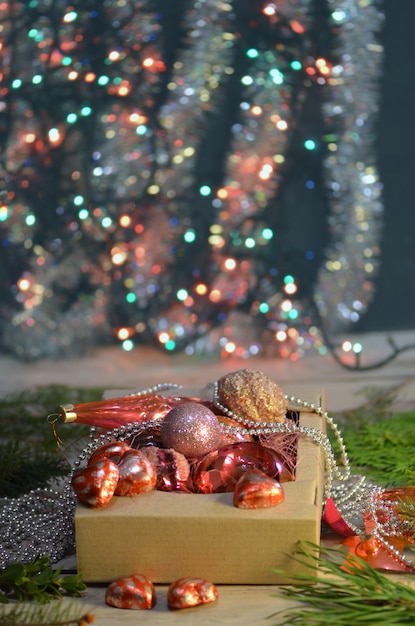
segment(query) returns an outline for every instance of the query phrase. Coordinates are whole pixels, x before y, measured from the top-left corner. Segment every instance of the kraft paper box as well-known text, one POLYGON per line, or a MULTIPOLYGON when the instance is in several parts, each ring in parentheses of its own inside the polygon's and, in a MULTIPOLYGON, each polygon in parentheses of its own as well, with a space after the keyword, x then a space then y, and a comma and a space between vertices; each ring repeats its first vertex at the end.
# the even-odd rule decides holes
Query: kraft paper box
MULTIPOLYGON (((142 573, 155 583, 169 584, 181 577, 202 577, 218 584, 281 584, 289 580, 274 573, 272 569, 282 569, 291 573, 305 572, 306 568, 290 558, 301 540, 319 544, 324 482, 324 458, 319 446, 301 435, 298 443, 296 481, 284 483, 285 501, 276 507, 252 510, 239 509, 233 505, 233 494, 190 494, 155 491, 133 497, 114 497, 104 509, 89 508, 81 504, 76 507, 75 524, 78 570, 85 582, 107 582, 135 573, 142 573)), ((299 419, 303 426, 324 429, 321 418, 311 413, 301 413, 299 419)), ((107 397, 115 397, 114 392, 107 392, 107 397)))

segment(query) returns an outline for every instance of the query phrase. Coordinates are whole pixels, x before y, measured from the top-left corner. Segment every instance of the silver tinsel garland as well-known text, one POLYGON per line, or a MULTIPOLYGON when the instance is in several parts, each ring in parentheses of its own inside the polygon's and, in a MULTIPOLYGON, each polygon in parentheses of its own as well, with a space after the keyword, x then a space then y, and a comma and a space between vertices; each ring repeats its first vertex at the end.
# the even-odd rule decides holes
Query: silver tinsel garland
MULTIPOLYGON (((0 214, 11 267, 18 258, 21 274, 10 279, 11 306, 3 309, 3 346, 23 359, 67 355, 117 334, 125 349, 132 349, 135 340, 150 339, 169 350, 184 348, 188 354, 234 352, 245 358, 259 353, 298 357, 310 349, 323 349, 323 342, 308 302, 303 297, 302 277, 276 266, 264 273, 262 255, 272 259, 279 233, 268 225, 267 210, 280 190, 288 148, 307 89, 314 84, 323 92, 326 136, 305 140, 309 149, 328 147, 324 180, 329 194, 329 241, 312 295, 322 320, 330 331, 346 330, 365 312, 371 299, 380 255, 379 241, 382 216, 381 187, 374 157, 374 129, 382 48, 377 39, 383 15, 376 0, 328 0, 329 23, 315 24, 313 0, 282 0, 263 4, 261 18, 274 39, 255 33, 259 45, 245 46, 246 73, 237 79, 241 100, 232 120, 221 182, 199 179, 197 174, 207 126, 225 111, 231 87, 239 70, 237 52, 243 44, 241 29, 246 28, 238 1, 197 0, 179 9, 180 44, 166 82, 162 22, 153 2, 108 0, 101 9, 110 30, 94 34, 106 51, 103 74, 95 74, 84 34, 97 16, 70 9, 65 2, 39 4, 37 18, 23 6, 7 3, 2 15, 4 44, 0 54, 14 74, 7 77, 16 105, 9 110, 10 124, 0 167, 5 189, 0 214), (40 213, 34 203, 38 168, 53 163, 57 154, 62 161, 58 174, 63 178, 62 197, 48 199, 40 213), (61 102, 63 121, 39 117, 36 106, 37 98, 63 90, 82 94, 82 104, 68 98, 61 102), (321 59, 313 57, 312 29, 318 27, 333 35, 334 47, 321 59), (196 247, 205 251, 193 266, 182 262, 196 247), (56 233, 48 230, 48 212, 54 214, 56 233), (116 306, 125 310, 116 320, 116 306)), ((277 201, 272 209, 277 218, 281 209, 277 201)))

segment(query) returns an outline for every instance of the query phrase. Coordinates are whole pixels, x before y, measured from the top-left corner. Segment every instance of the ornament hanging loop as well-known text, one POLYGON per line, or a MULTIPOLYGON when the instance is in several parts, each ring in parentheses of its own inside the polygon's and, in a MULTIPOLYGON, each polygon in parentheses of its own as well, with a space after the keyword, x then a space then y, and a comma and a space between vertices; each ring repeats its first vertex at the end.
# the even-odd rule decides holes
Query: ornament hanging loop
POLYGON ((51 425, 54 438, 59 448, 60 448, 63 442, 57 433, 56 428, 56 423, 60 423, 64 421, 65 421, 61 412, 56 412, 48 415, 47 418, 48 423, 51 425))

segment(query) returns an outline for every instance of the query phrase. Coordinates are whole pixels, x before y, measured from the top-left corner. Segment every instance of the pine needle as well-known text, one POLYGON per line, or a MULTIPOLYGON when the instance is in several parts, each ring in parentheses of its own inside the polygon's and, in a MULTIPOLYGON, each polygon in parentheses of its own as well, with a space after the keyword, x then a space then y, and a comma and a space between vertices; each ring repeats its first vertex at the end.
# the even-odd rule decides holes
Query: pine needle
MULTIPOLYGON (((283 621, 278 621, 278 626, 364 626, 370 624, 396 626, 415 623, 415 590, 404 584, 395 582, 370 566, 361 558, 346 554, 342 551, 328 548, 322 548, 311 543, 303 543, 293 559, 314 571, 317 563, 320 573, 300 574, 292 576, 292 584, 281 587, 281 594, 285 597, 299 602, 302 606, 295 606, 277 614, 283 621)), ((278 574, 290 575, 280 570, 275 570, 278 574)))

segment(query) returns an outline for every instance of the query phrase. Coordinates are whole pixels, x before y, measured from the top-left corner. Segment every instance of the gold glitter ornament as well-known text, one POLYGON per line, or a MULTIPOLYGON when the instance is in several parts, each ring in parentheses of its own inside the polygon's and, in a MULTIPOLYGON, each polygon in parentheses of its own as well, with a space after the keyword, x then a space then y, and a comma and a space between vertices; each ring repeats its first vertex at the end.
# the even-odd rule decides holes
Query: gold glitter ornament
POLYGON ((225 375, 218 380, 218 397, 220 402, 241 418, 258 422, 281 422, 285 421, 288 403, 284 393, 280 386, 259 370, 243 369, 225 375))

